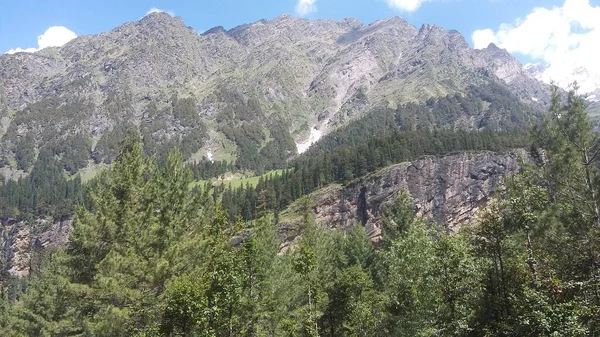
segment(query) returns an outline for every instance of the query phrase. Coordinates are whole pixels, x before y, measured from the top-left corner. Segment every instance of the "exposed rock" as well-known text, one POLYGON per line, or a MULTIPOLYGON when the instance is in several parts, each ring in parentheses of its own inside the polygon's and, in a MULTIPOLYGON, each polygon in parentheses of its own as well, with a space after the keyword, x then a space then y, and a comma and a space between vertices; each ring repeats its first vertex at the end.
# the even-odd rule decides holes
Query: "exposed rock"
MULTIPOLYGON (((543 106, 549 97, 547 87, 527 75, 517 60, 505 51, 493 45, 483 50, 472 50, 459 32, 429 25, 417 29, 402 18, 396 17, 364 25, 355 19, 334 20, 307 20, 286 15, 239 26, 229 30, 218 27, 199 34, 178 18, 165 13, 153 13, 136 22, 130 22, 102 34, 78 37, 61 48, 49 48, 30 54, 0 55, 0 146, 0 166, 6 166, 0 174, 11 179, 18 177, 17 168, 12 165, 19 150, 37 153, 45 146, 79 136, 95 144, 103 137, 117 137, 112 132, 120 126, 139 126, 145 122, 160 126, 151 134, 144 136, 159 143, 200 130, 182 129, 174 116, 149 117, 149 105, 161 113, 170 106, 170 97, 176 93, 181 97, 194 98, 197 103, 196 123, 206 125, 207 133, 224 138, 217 127, 219 114, 252 100, 265 111, 265 120, 259 123, 268 127, 268 121, 284 120, 294 141, 302 143, 316 126, 324 135, 337 127, 374 109, 410 102, 422 102, 431 97, 463 92, 470 86, 495 82, 506 86, 528 104, 543 106)), ((205 137, 198 141, 198 150, 211 140, 205 137)))
POLYGON ((51 225, 50 228, 40 234, 32 239, 32 244, 38 247, 46 249, 54 249, 66 246, 68 242, 69 236, 73 228, 72 225, 72 220, 68 220, 60 222, 56 222, 51 225))
POLYGON ((72 229, 72 220, 52 223, 45 219, 38 219, 31 226, 24 222, 17 222, 12 219, 5 219, 0 228, 0 246, 2 250, 0 253, 3 266, 0 266, 8 271, 9 275, 20 277, 24 277, 29 275, 33 249, 52 250, 66 246, 69 235, 72 229), (38 230, 46 228, 38 235, 32 235, 32 228, 38 230))
POLYGON ((444 225, 451 231, 455 230, 463 224, 468 223, 482 205, 485 205, 493 194, 504 189, 504 178, 516 174, 519 169, 518 156, 526 156, 525 152, 500 154, 490 153, 471 154, 467 153, 450 155, 442 157, 427 157, 411 162, 397 164, 365 177, 345 187, 328 188, 313 194, 314 212, 317 220, 327 226, 347 229, 357 225, 365 225, 368 233, 376 241, 380 233, 380 211, 382 205, 391 201, 397 191, 404 189, 409 192, 416 204, 417 215, 430 219, 444 225))
MULTIPOLYGON (((391 201, 398 190, 405 189, 414 198, 417 215, 445 225, 451 232, 471 220, 481 206, 486 204, 494 194, 504 189, 504 178, 516 174, 519 169, 519 156, 526 158, 527 154, 522 151, 507 153, 466 153, 449 155, 442 157, 429 156, 413 161, 391 166, 369 175, 344 187, 338 186, 331 186, 316 192, 312 196, 315 207, 313 209, 316 219, 330 228, 349 229, 358 225, 364 225, 369 236, 375 241, 380 237, 380 213, 382 205, 391 201)), ((24 223, 8 219, 2 223, 2 255, 8 262, 5 267, 11 275, 26 276, 29 272, 32 250, 36 248, 51 250, 66 246, 72 227, 72 221, 50 223, 46 220, 38 220, 31 227, 24 223), (38 235, 32 235, 30 228, 47 228, 38 235)), ((293 222, 279 224, 278 235, 286 242, 280 248, 286 250, 293 246, 292 242, 298 234, 297 227, 293 222)))
POLYGON ((29 264, 31 256, 30 254, 31 248, 31 243, 30 232, 28 228, 21 228, 18 226, 13 227, 9 233, 10 241, 6 243, 9 249, 7 256, 9 256, 10 261, 10 265, 8 265, 8 274, 19 277, 26 277, 29 273, 29 264))

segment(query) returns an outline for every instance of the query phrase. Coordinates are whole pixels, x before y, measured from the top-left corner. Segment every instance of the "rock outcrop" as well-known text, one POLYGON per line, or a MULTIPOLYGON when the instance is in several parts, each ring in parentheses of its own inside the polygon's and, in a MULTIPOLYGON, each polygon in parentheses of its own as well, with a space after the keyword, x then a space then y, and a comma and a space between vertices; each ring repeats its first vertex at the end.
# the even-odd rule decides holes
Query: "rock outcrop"
MULTIPOLYGON (((462 224, 468 223, 478 210, 483 205, 496 193, 504 189, 504 179, 513 175, 519 171, 519 156, 526 156, 526 152, 498 153, 484 153, 474 154, 466 153, 437 157, 432 156, 391 166, 361 179, 344 187, 327 188, 312 195, 315 206, 313 210, 317 220, 329 227, 348 229, 360 224, 365 226, 373 239, 377 240, 380 233, 380 217, 382 205, 391 201, 398 190, 405 189, 415 201, 417 215, 445 225, 450 231, 458 229, 462 224)), ((288 228, 294 228, 288 224, 288 228)))
POLYGON ((38 219, 31 225, 22 221, 18 222, 11 219, 7 219, 2 222, 0 229, 0 246, 2 249, 0 252, 0 267, 11 276, 24 277, 29 274, 34 251, 50 251, 67 245, 69 235, 72 229, 72 220, 52 223, 45 219, 38 219), (32 233, 32 228, 36 230, 39 234, 32 233))
MULTIPOLYGON (((338 185, 328 187, 312 194, 316 220, 331 228, 349 229, 358 225, 364 225, 373 240, 377 241, 380 234, 380 217, 382 205, 391 201, 397 191, 404 189, 411 195, 415 202, 417 215, 445 225, 451 231, 470 221, 481 206, 485 205, 495 193, 504 189, 504 179, 513 175, 519 171, 519 156, 526 157, 526 152, 504 153, 465 153, 449 155, 442 157, 429 156, 410 162, 394 165, 364 177, 344 187, 338 185)), ((37 249, 50 250, 66 246, 72 227, 72 221, 50 223, 46 220, 37 220, 31 227, 23 222, 5 220, 0 228, 3 266, 12 276, 28 276, 31 264, 33 252, 37 249), (39 234, 32 234, 30 228, 35 228, 39 234)), ((297 234, 294 220, 279 225, 280 236, 286 241, 293 241, 297 234)))

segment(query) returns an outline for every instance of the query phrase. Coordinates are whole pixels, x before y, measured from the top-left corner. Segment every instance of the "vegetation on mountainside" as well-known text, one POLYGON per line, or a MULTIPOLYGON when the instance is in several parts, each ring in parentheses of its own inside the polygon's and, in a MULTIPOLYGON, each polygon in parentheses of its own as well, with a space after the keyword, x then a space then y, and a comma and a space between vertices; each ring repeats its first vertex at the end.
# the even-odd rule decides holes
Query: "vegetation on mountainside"
MULTIPOLYGON (((492 150, 499 151, 526 146, 525 126, 530 119, 537 120, 537 116, 504 88, 490 85, 470 89, 467 95, 454 95, 428 100, 425 105, 407 104, 393 109, 387 108, 377 109, 326 136, 306 152, 287 162, 288 157, 295 153, 295 145, 283 123, 270 122, 268 136, 264 131, 263 125, 267 120, 260 106, 238 93, 222 90, 218 99, 233 102, 217 117, 222 123, 221 129, 239 148, 237 160, 233 162, 203 160, 192 164, 193 178, 198 181, 220 177, 229 172, 253 170, 257 176, 266 170, 293 168, 280 178, 267 179, 257 188, 224 184, 216 192, 216 198, 225 191, 224 206, 232 218, 241 214, 246 221, 255 217, 255 211, 241 213, 244 203, 247 209, 255 209, 258 192, 267 190, 269 211, 281 211, 291 202, 315 189, 334 182, 343 183, 391 164, 415 159, 423 155, 441 155, 456 151, 492 150)), ((123 140, 129 137, 141 137, 145 153, 156 157, 159 166, 164 166, 169 148, 178 147, 185 159, 197 151, 204 136, 204 125, 193 118, 195 104, 193 99, 173 96, 168 107, 160 110, 151 102, 147 107, 139 134, 135 127, 127 124, 120 125, 100 138, 91 156, 97 163, 113 161, 123 140), (169 120, 171 113, 176 115, 183 128, 178 137, 168 138, 163 130, 176 121, 169 120)), ((35 207, 19 207, 25 203, 33 203, 30 190, 45 194, 43 183, 40 179, 23 178, 18 189, 0 185, 0 194, 4 201, 0 206, 1 216, 12 216, 16 214, 37 216, 56 215, 52 212, 37 212, 35 207)), ((59 166, 71 173, 84 166, 90 154, 84 138, 77 136, 67 136, 68 141, 58 143, 51 141, 42 150, 41 154, 52 154, 59 166)), ((28 151, 18 153, 17 159, 33 165, 35 150, 30 142, 26 142, 28 151)), ((40 154, 41 163, 36 166, 38 171, 47 165, 40 154)), ((66 200, 84 191, 63 195, 66 200)), ((77 200, 64 202, 76 205, 77 200)), ((85 190, 77 184, 77 190, 85 190)))
POLYGON ((414 218, 413 204, 403 192, 383 210, 383 237, 380 245, 373 246, 361 226, 347 233, 326 230, 312 219, 308 197, 299 202, 303 211, 302 235, 287 250, 279 251, 273 215, 268 212, 266 191, 259 191, 256 220, 247 223, 230 219, 224 208, 205 190, 189 190, 192 174, 179 152, 171 153, 162 169, 146 156, 137 141, 125 144, 111 169, 102 172, 90 187, 89 205, 78 209, 68 248, 53 254, 16 293, 3 284, 0 303, 0 329, 5 336, 435 336, 591 336, 600 330, 600 292, 598 280, 600 206, 597 164, 600 141, 586 115, 584 101, 571 91, 565 106, 555 92, 550 113, 533 132, 532 150, 539 158, 508 182, 508 191, 485 207, 479 219, 453 236, 438 226, 414 218))
MULTIPOLYGON (((236 158, 234 164, 237 170, 252 170, 258 175, 265 171, 286 168, 289 159, 296 155, 296 146, 292 137, 289 118, 267 113, 258 99, 237 90, 220 87, 204 102, 200 102, 193 96, 172 95, 163 101, 148 99, 142 102, 140 121, 130 120, 134 114, 130 94, 108 94, 102 106, 111 117, 119 119, 101 133, 78 126, 70 127, 71 123, 83 123, 91 108, 84 101, 78 100, 63 105, 58 99, 46 98, 30 105, 17 113, 2 137, 0 167, 29 172, 37 160, 39 152, 52 151, 65 170, 72 176, 92 162, 110 164, 116 156, 122 141, 136 134, 141 135, 144 149, 148 155, 155 155, 160 165, 165 163, 169 150, 176 147, 180 149, 185 160, 194 158, 209 140, 209 132, 235 144, 236 158), (219 112, 208 118, 202 109, 215 104, 219 112)), ((458 93, 442 97, 430 98, 426 104, 406 104, 393 108, 386 107, 374 108, 366 113, 359 123, 351 123, 358 117, 350 114, 345 118, 353 125, 339 128, 332 133, 329 143, 322 142, 322 148, 348 144, 356 145, 364 142, 373 135, 396 130, 482 130, 505 131, 525 128, 530 121, 538 118, 535 108, 522 103, 516 96, 503 86, 492 81, 485 85, 468 87, 462 95, 458 93)))
POLYGON ((31 220, 35 217, 52 217, 58 220, 70 217, 74 214, 76 205, 84 203, 85 197, 85 191, 78 176, 71 180, 65 178, 63 167, 53 154, 49 152, 42 152, 29 175, 16 181, 9 181, 0 186, 0 216, 4 217, 26 219, 31 220))

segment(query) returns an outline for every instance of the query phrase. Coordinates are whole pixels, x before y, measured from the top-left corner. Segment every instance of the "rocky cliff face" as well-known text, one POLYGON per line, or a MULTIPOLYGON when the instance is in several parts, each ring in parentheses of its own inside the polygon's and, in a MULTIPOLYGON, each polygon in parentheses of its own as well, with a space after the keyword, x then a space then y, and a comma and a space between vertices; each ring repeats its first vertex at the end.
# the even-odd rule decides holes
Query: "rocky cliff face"
MULTIPOLYGON (((365 177, 345 187, 326 188, 313 194, 313 199, 316 206, 313 210, 318 221, 332 228, 349 228, 359 225, 365 225, 372 239, 377 240, 380 233, 380 211, 382 205, 391 201, 397 191, 404 189, 411 195, 415 202, 417 215, 445 225, 449 230, 455 230, 462 224, 467 223, 492 196, 504 188, 504 179, 517 173, 519 169, 519 156, 526 156, 526 152, 497 154, 491 153, 470 154, 466 153, 437 157, 427 157, 411 162, 397 164, 365 177)), ((291 228, 290 223, 282 228, 291 228)))
POLYGON ((72 220, 52 223, 47 220, 39 219, 32 225, 22 222, 16 222, 10 219, 5 219, 2 223, 0 229, 0 267, 10 275, 20 277, 24 277, 29 275, 33 256, 36 252, 51 251, 58 248, 66 246, 72 227, 72 220), (32 233, 31 228, 35 228, 39 234, 32 233))
POLYGON ((549 107, 550 97, 550 93, 549 86, 541 81, 541 79, 531 75, 531 69, 523 66, 520 62, 513 57, 505 50, 498 47, 492 43, 488 47, 478 51, 484 62, 487 68, 491 69, 497 77, 503 80, 512 90, 522 100, 541 105, 545 108, 549 107))

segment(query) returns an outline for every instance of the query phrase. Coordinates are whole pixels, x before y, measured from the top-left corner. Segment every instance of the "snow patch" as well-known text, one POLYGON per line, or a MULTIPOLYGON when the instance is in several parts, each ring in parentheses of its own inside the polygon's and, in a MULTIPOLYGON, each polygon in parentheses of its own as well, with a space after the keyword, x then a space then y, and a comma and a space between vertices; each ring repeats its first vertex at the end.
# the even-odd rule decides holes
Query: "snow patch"
POLYGON ((532 101, 537 102, 538 102, 538 98, 534 97, 531 97, 532 101))
POLYGON ((315 143, 320 140, 322 136, 322 132, 317 129, 314 127, 310 130, 310 134, 309 137, 307 141, 302 143, 296 143, 298 153, 300 154, 303 153, 309 149, 311 145, 315 143))
POLYGON ((600 101, 600 98, 595 94, 593 94, 586 97, 586 101, 587 100, 591 102, 596 102, 600 101))

